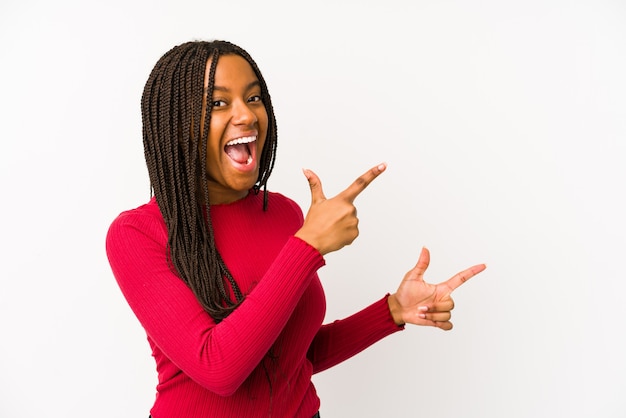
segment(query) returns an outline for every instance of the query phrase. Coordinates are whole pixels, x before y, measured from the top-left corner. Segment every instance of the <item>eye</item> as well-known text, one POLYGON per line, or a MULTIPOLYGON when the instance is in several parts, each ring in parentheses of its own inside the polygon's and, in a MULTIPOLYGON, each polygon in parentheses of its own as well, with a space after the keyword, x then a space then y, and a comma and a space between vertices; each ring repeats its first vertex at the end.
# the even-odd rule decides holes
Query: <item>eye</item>
POLYGON ((252 95, 248 100, 248 102, 261 102, 262 100, 262 96, 260 95, 252 95))
POLYGON ((223 100, 213 100, 212 103, 212 107, 221 107, 226 106, 226 102, 223 100))

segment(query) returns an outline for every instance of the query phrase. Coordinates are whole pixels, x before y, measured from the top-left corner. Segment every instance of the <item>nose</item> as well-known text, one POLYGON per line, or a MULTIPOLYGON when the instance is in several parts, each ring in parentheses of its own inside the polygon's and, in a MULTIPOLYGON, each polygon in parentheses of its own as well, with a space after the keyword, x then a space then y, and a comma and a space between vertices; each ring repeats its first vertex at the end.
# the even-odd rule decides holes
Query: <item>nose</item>
POLYGON ((243 125, 250 126, 257 122, 257 116, 248 105, 249 104, 242 100, 237 100, 233 105, 233 115, 232 119, 234 125, 243 125))

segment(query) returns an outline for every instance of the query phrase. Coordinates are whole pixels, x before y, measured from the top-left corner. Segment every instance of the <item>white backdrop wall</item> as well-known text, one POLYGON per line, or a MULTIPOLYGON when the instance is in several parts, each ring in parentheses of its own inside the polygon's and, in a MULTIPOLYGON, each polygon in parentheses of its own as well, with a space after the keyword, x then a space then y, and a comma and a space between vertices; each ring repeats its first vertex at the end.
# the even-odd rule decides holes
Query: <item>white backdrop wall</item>
POLYGON ((343 364, 314 377, 325 417, 626 417, 624 266, 626 235, 624 185, 626 178, 626 3, 617 0, 437 1, 319 1, 305 4, 283 1, 3 1, 0 5, 0 87, 2 211, 2 289, 0 293, 0 417, 146 417, 153 400, 156 375, 145 336, 118 289, 105 257, 104 236, 114 216, 149 199, 149 185, 143 157, 139 103, 143 85, 154 63, 168 48, 191 39, 228 39, 246 48, 259 64, 269 84, 279 123, 279 155, 269 187, 294 198, 307 211, 310 193, 300 168, 317 170, 329 196, 339 192, 368 167, 385 160, 390 168, 357 199, 362 234, 353 245, 328 257, 320 275, 328 296, 328 320, 344 317, 393 290, 425 244, 433 253, 428 279, 437 282, 470 265, 485 261, 489 269, 456 291, 453 332, 413 327, 390 337, 343 364))

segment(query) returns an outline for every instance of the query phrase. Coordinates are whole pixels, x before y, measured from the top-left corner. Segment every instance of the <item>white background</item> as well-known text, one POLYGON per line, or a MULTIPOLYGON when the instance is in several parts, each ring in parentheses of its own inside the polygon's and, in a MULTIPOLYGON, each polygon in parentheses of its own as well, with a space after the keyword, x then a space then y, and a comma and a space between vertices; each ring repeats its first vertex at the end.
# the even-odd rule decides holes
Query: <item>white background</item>
POLYGON ((489 269, 456 291, 453 332, 413 327, 386 339, 347 362, 314 377, 322 402, 322 417, 626 417, 626 361, 624 285, 626 141, 626 3, 617 0, 435 1, 319 1, 310 3, 267 1, 3 1, 0 7, 0 84, 2 219, 0 315, 0 417, 147 417, 157 379, 145 336, 116 285, 105 256, 104 239, 109 224, 118 213, 146 202, 150 188, 143 158, 139 102, 143 85, 157 59, 172 46, 193 39, 226 39, 241 45, 255 57, 269 84, 279 124, 278 164, 269 185, 308 208, 309 192, 300 168, 308 167, 319 173, 328 195, 334 195, 369 167, 386 160, 390 168, 357 199, 362 236, 351 246, 329 257, 320 275, 328 295, 328 320, 344 317, 393 290, 425 244, 433 253, 428 279, 438 282, 475 263, 486 262, 489 269))

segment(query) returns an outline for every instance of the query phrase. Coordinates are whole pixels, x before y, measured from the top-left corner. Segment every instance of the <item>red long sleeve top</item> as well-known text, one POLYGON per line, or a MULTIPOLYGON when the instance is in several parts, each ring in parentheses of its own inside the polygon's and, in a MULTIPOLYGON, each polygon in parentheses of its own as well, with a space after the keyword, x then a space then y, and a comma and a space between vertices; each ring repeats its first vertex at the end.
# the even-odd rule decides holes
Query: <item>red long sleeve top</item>
POLYGON ((170 268, 166 260, 167 230, 155 199, 136 209, 124 212, 114 220, 107 235, 106 248, 112 271, 127 301, 145 330, 156 364, 158 379, 156 399, 150 412, 153 418, 248 417, 310 417, 319 409, 320 401, 311 380, 312 374, 336 365, 381 339, 401 329, 392 320, 385 297, 350 317, 324 325, 325 301, 324 293, 316 272, 325 262, 319 251, 293 235, 303 223, 302 211, 295 202, 277 193, 270 193, 268 211, 262 211, 262 196, 251 193, 245 198, 230 204, 210 206, 217 249, 246 297, 242 304, 230 315, 218 324, 205 312, 189 288, 170 268))

